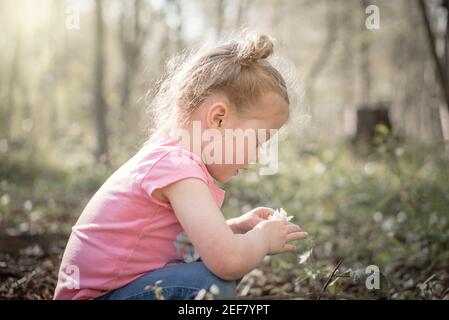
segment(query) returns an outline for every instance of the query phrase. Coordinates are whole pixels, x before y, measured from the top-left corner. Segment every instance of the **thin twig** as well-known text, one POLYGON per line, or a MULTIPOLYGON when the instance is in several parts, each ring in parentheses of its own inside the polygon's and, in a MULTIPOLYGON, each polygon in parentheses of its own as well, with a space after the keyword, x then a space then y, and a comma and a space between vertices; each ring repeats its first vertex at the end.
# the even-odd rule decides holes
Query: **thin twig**
POLYGON ((340 259, 333 270, 333 271, 327 280, 320 294, 318 295, 317 300, 320 300, 321 297, 324 293, 331 282, 333 277, 338 269, 341 265, 343 261, 343 259, 340 259))

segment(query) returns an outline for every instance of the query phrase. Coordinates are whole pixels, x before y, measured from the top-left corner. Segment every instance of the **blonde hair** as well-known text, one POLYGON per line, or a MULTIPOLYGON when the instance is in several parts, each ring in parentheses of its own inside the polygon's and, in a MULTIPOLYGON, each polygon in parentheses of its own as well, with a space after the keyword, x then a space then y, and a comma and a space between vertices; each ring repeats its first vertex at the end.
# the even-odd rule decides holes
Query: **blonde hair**
POLYGON ((187 124, 190 120, 193 113, 204 100, 213 93, 224 93, 234 109, 241 115, 248 111, 251 105, 257 101, 265 91, 272 91, 284 98, 286 102, 290 103, 286 82, 281 74, 267 59, 273 55, 273 41, 268 35, 243 32, 237 35, 233 35, 231 39, 212 46, 206 45, 196 52, 184 53, 174 57, 167 63, 166 75, 158 84, 158 89, 149 109, 152 116, 153 131, 161 135, 168 135, 173 128, 187 124))

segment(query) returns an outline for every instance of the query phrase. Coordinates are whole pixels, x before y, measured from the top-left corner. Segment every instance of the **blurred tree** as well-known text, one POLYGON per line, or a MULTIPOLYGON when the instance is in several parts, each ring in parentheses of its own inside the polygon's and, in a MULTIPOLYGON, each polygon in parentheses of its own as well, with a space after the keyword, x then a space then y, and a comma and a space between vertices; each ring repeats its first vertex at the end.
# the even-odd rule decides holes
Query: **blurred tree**
POLYGON ((123 71, 121 85, 121 101, 120 106, 121 110, 120 114, 122 120, 126 118, 126 112, 128 111, 129 107, 131 91, 133 87, 135 75, 140 63, 141 53, 146 41, 146 39, 151 28, 151 11, 148 5, 140 0, 134 0, 132 3, 128 1, 123 2, 121 16, 120 14, 119 32, 120 44, 123 61, 123 71), (146 17, 144 22, 143 16, 146 17))
POLYGON ((225 20, 225 12, 227 1, 225 0, 217 0, 216 4, 216 37, 219 38, 222 34, 224 26, 225 20))
POLYGON ((96 146, 95 155, 98 162, 108 163, 108 133, 106 120, 107 104, 104 95, 104 67, 105 63, 104 44, 104 38, 103 5, 102 0, 96 0, 95 3, 96 4, 95 9, 96 16, 95 23, 95 54, 94 67, 93 104, 93 109, 95 121, 96 133, 96 146))
POLYGON ((236 19, 235 26, 236 28, 240 28, 245 22, 246 24, 245 18, 248 14, 250 6, 251 5, 250 0, 239 0, 238 5, 236 19))
POLYGON ((341 17, 340 21, 342 32, 342 58, 340 62, 342 87, 341 111, 339 114, 339 120, 341 127, 341 133, 347 133, 345 116, 347 112, 353 112, 355 103, 354 98, 355 98, 354 91, 355 86, 354 77, 354 50, 355 52, 353 37, 354 39, 354 17, 352 8, 353 3, 349 1, 343 0, 340 4, 341 17))
POLYGON ((427 33, 431 52, 436 66, 438 78, 445 100, 446 105, 449 111, 449 62, 448 58, 449 54, 449 25, 448 21, 449 13, 449 0, 444 0, 438 4, 434 2, 427 2, 423 0, 418 0, 421 11, 425 29, 427 33), (438 52, 437 45, 438 39, 433 30, 431 20, 436 21, 437 17, 435 16, 445 14, 446 28, 442 35, 444 43, 444 52, 442 56, 438 52), (433 5, 441 6, 441 9, 445 9, 443 14, 440 10, 433 10, 436 11, 432 18, 430 12, 428 9, 428 4, 433 5))
POLYGON ((182 5, 180 0, 166 0, 167 5, 164 9, 166 18, 166 20, 170 13, 172 13, 174 24, 174 34, 172 34, 174 38, 175 46, 175 51, 178 52, 182 50, 184 46, 183 36, 183 22, 182 11, 183 13, 182 5))
MULTIPOLYGON (((22 27, 19 20, 19 16, 18 11, 14 13, 15 18, 13 21, 13 29, 14 39, 12 44, 13 48, 12 59, 8 66, 4 66, 4 68, 9 68, 9 72, 5 78, 5 83, 6 93, 4 103, 2 107, 2 120, 1 124, 2 130, 1 134, 7 139, 10 140, 14 110, 18 108, 16 101, 18 87, 21 80, 20 75, 22 44, 22 27)), ((4 2, 2 5, 5 6, 4 2)))
POLYGON ((331 56, 338 37, 338 17, 332 5, 325 5, 326 40, 319 54, 316 58, 311 67, 306 80, 307 86, 306 92, 308 96, 312 114, 313 114, 316 107, 315 102, 315 98, 316 82, 320 74, 325 68, 330 59, 330 55, 331 56))
POLYGON ((366 17, 365 12, 366 8, 371 4, 368 0, 363 0, 360 2, 362 11, 362 23, 360 23, 361 30, 360 55, 360 70, 362 82, 361 87, 361 94, 362 104, 366 105, 370 104, 372 99, 371 97, 372 93, 371 84, 372 77, 371 72, 371 43, 370 30, 366 29, 365 22, 366 17))

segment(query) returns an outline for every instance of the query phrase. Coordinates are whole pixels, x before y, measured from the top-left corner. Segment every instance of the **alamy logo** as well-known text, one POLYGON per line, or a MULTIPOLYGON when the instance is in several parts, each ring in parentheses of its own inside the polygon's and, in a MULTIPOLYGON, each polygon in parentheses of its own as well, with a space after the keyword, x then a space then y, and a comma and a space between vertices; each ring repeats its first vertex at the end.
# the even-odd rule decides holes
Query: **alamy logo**
POLYGON ((73 290, 80 289, 80 271, 78 266, 74 265, 66 265, 66 266, 62 268, 59 276, 62 283, 62 286, 66 288, 66 289, 73 290))
POLYGON ((366 267, 365 272, 367 275, 367 277, 365 281, 365 285, 368 290, 371 290, 376 289, 376 290, 380 289, 380 271, 378 266, 374 265, 370 265, 366 267))
POLYGON ((365 21, 365 27, 369 30, 379 30, 380 28, 380 10, 378 6, 374 5, 370 5, 366 7, 365 12, 368 15, 365 21))
POLYGON ((66 7, 66 12, 67 16, 65 21, 65 25, 67 29, 72 30, 79 30, 80 28, 80 10, 78 6, 76 5, 70 5, 66 7))

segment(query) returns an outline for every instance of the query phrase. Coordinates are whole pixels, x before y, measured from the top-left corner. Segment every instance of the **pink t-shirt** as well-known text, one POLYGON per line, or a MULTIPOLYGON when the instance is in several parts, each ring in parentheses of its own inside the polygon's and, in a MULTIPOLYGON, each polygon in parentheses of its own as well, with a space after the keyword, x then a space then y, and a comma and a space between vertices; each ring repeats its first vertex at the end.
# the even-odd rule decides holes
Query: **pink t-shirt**
POLYGON ((106 181, 89 202, 72 230, 61 264, 58 281, 55 291, 54 299, 91 299, 128 284, 145 273, 165 266, 182 262, 192 262, 199 258, 197 253, 189 241, 169 203, 164 203, 151 196, 154 190, 186 178, 197 178, 207 184, 220 209, 226 192, 213 183, 205 165, 198 156, 180 147, 173 141, 156 138, 146 145, 132 158, 121 167, 106 181))

